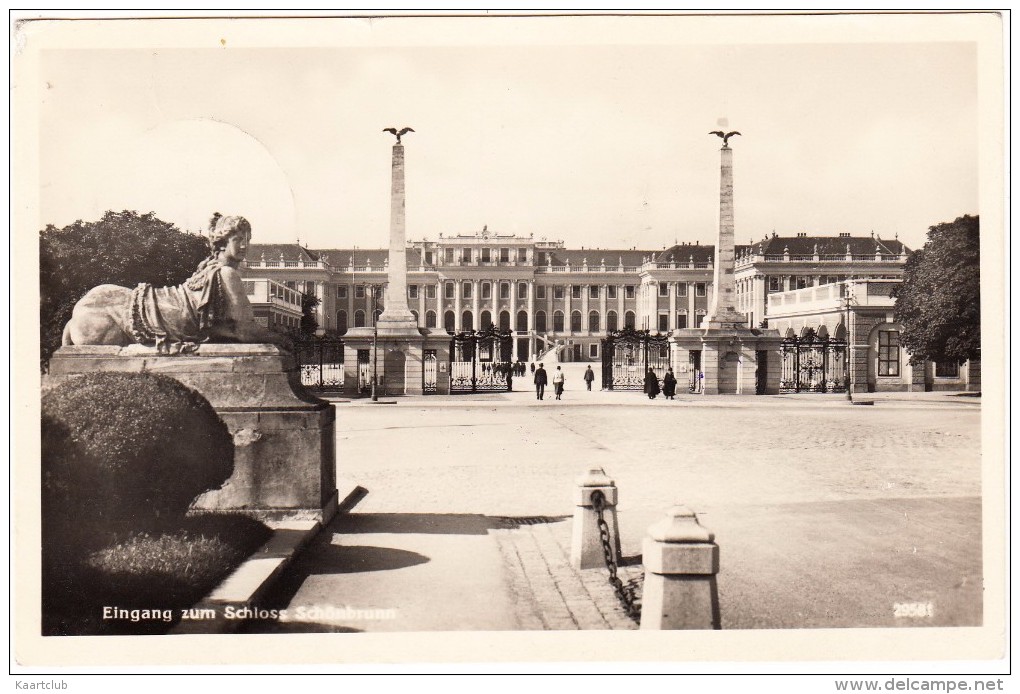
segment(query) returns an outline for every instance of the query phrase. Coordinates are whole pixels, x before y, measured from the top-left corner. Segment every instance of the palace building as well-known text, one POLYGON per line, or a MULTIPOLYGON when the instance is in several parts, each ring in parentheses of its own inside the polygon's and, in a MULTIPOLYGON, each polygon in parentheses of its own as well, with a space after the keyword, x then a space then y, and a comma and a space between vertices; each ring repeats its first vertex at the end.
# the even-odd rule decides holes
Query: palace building
MULTIPOLYGON (((566 248, 564 243, 482 230, 407 243, 407 301, 420 327, 455 332, 484 329, 492 325, 513 332, 513 360, 528 361, 556 346, 562 361, 600 361, 601 342, 609 332, 629 327, 663 333, 700 326, 712 303, 714 246, 684 243, 665 249, 566 248)), ((770 327, 791 338, 809 334, 846 338, 844 310, 847 287, 854 287, 851 311, 864 334, 855 335, 854 382, 862 390, 904 390, 937 387, 967 388, 978 381, 968 366, 934 365, 912 368, 898 345, 899 326, 894 323, 889 288, 900 280, 910 250, 898 240, 869 236, 801 234, 791 237, 774 235, 736 247, 735 271, 737 308, 747 316, 748 328, 770 327)), ((320 332, 343 335, 350 327, 370 327, 385 305, 388 250, 341 248, 311 249, 295 244, 252 244, 243 271, 255 313, 270 325, 295 325, 300 315, 300 298, 285 291, 312 293, 320 300, 316 316, 320 332)))

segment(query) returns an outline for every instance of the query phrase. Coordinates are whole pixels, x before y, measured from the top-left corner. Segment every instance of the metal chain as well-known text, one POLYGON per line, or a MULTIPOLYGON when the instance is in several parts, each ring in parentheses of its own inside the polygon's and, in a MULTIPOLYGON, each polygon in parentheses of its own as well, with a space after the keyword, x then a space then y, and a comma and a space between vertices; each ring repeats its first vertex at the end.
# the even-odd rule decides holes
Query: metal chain
POLYGON ((641 607, 635 603, 635 599, 633 587, 626 587, 617 575, 618 566, 613 557, 613 547, 609 527, 604 518, 605 496, 600 490, 595 490, 591 494, 592 505, 597 515, 597 521, 605 562, 609 575, 608 579, 623 607, 628 616, 636 622, 640 622, 641 607))

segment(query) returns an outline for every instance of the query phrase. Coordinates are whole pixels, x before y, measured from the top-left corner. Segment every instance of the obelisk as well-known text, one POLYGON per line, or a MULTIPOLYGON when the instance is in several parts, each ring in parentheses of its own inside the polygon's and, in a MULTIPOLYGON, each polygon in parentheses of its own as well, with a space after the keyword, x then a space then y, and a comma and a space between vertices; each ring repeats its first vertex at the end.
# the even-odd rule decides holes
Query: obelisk
POLYGON ((728 144, 729 137, 740 133, 732 132, 723 136, 723 144, 721 151, 720 201, 718 234, 715 246, 714 273, 713 281, 714 297, 705 324, 706 328, 726 329, 745 326, 747 317, 736 310, 736 298, 734 272, 735 251, 734 243, 733 151, 728 144))
POLYGON ((414 130, 405 127, 400 133, 392 150, 390 240, 388 255, 387 289, 384 309, 380 315, 377 323, 380 334, 391 334, 405 332, 418 333, 417 323, 407 304, 407 291, 404 154, 404 149, 400 141, 400 136, 414 130))

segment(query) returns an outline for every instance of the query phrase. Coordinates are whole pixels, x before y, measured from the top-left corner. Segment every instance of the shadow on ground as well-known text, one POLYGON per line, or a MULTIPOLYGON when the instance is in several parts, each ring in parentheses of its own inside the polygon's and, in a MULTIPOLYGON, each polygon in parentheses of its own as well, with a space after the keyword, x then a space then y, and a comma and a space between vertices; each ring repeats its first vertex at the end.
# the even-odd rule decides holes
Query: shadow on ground
POLYGON ((512 529, 526 525, 562 522, 571 516, 500 517, 477 514, 355 513, 339 517, 328 526, 326 533, 353 534, 373 534, 377 533, 467 535, 486 535, 490 530, 505 529, 512 529))

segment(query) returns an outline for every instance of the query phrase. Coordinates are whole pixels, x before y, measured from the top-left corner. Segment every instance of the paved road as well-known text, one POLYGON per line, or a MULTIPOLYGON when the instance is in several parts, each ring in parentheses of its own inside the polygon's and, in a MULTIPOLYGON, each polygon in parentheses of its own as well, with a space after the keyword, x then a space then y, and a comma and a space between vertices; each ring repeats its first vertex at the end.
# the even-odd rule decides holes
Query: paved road
POLYGON ((566 400, 537 402, 530 392, 460 398, 400 399, 389 406, 360 401, 338 405, 338 472, 370 490, 354 514, 337 522, 296 565, 276 600, 293 605, 329 603, 395 609, 393 619, 294 622, 275 629, 316 630, 541 629, 634 627, 617 611, 597 572, 571 572, 564 559, 570 540, 571 493, 574 477, 591 465, 605 468, 620 488, 619 515, 624 556, 637 560, 646 527, 677 501, 692 507, 716 534, 723 558, 719 584, 724 628, 972 625, 981 623, 981 495, 978 400, 929 395, 878 396, 875 407, 850 407, 834 396, 685 398, 650 402, 639 393, 584 392, 578 365, 569 365, 566 400), (895 604, 931 603, 932 615, 921 618, 896 617, 895 604))

